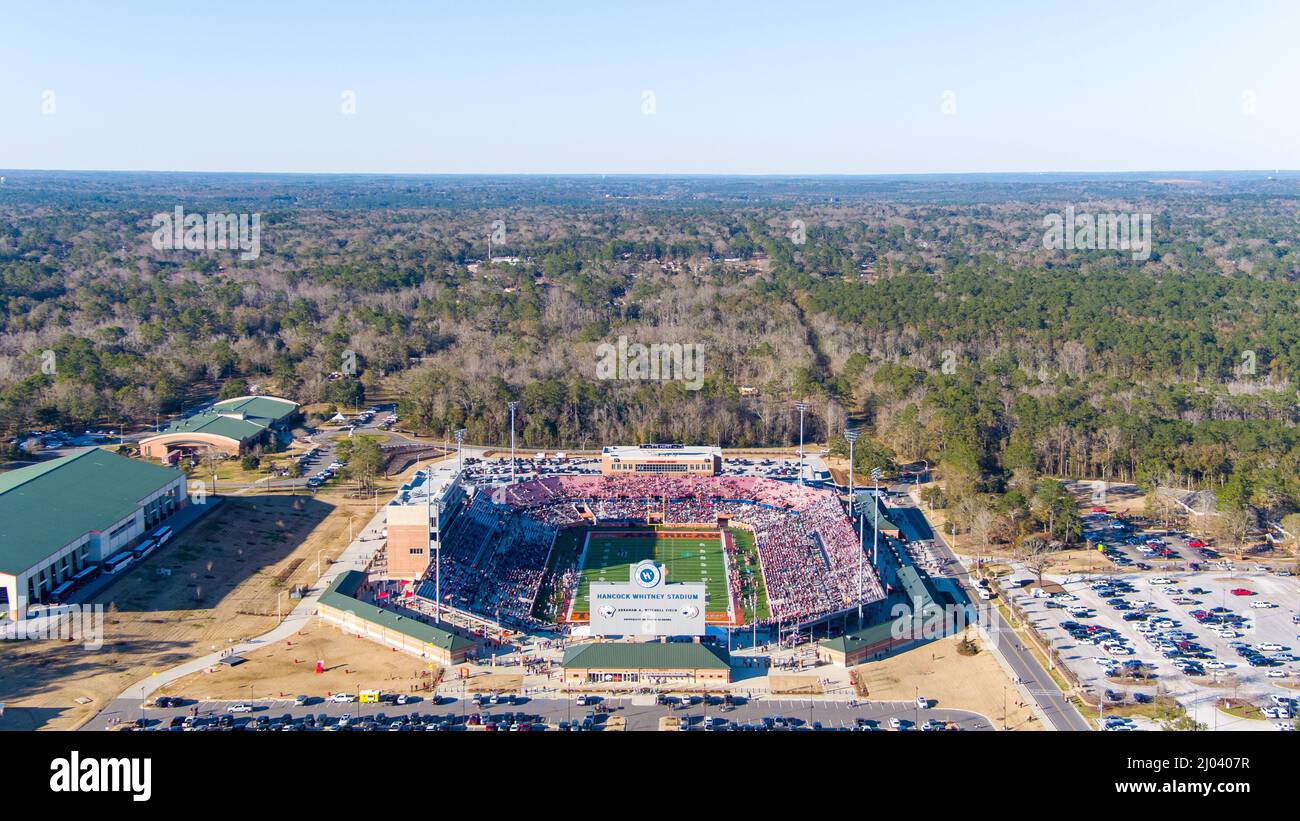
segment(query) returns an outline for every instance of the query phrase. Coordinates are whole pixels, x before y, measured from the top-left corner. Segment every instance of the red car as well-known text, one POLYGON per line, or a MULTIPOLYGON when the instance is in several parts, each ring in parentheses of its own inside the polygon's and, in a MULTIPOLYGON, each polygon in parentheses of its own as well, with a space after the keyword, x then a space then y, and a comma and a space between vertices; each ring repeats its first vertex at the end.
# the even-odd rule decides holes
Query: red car
POLYGON ((1204 542, 1198 539, 1194 539, 1187 542, 1188 547, 1195 548, 1202 548, 1208 546, 1204 542))
POLYGON ((1243 588, 1236 588, 1229 591, 1232 595, 1237 596, 1251 596, 1255 595, 1255 592, 1251 590, 1243 588))

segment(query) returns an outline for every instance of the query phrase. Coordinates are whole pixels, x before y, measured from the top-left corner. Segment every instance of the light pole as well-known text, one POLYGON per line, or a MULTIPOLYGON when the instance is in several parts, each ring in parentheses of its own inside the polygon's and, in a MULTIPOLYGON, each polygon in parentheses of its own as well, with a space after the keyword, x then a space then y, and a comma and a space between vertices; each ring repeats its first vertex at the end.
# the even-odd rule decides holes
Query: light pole
POLYGON ((800 435, 799 460, 799 484, 804 485, 804 416, 809 407, 808 403, 800 401, 795 404, 800 416, 800 423, 799 427, 800 435))
MULTIPOLYGON (((849 444, 849 495, 850 513, 853 513, 855 499, 854 490, 854 446, 861 433, 857 428, 846 428, 843 435, 849 444)), ((860 626, 863 615, 863 608, 862 604, 863 592, 863 562, 861 539, 858 554, 858 621, 860 626)))
POLYGON ((458 472, 463 471, 463 442, 467 430, 462 428, 454 431, 453 435, 457 444, 458 466, 458 472))
MULTIPOLYGON (((440 557, 441 537, 435 547, 433 536, 432 477, 433 469, 433 461, 431 460, 427 469, 425 482, 426 510, 426 555, 432 556, 435 566, 435 622, 441 624, 441 603, 440 582, 441 564, 440 557)), ((462 431, 457 431, 459 442, 462 431)))
POLYGON ((855 443, 860 436, 861 432, 859 429, 850 427, 844 431, 844 438, 849 442, 849 478, 848 482, 851 510, 854 497, 854 451, 855 443))
POLYGON ((872 469, 871 474, 873 480, 874 492, 872 501, 873 519, 873 564, 879 567, 878 554, 878 526, 879 512, 877 506, 879 503, 879 495, 878 490, 881 473, 881 469, 877 467, 872 469))
POLYGON ((507 406, 510 413, 510 422, 511 474, 511 485, 515 484, 516 479, 515 442, 515 414, 519 404, 518 401, 510 401, 507 406))

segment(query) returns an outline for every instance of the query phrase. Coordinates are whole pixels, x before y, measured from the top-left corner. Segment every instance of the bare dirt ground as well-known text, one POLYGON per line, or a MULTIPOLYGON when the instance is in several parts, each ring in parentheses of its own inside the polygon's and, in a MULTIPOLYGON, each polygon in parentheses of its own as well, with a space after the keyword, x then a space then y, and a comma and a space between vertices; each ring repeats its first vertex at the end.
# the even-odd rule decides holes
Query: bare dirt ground
POLYGON ((523 684, 523 675, 519 673, 497 673, 483 672, 472 676, 464 681, 467 691, 486 692, 505 692, 516 693, 521 691, 523 684))
POLYGON ((1031 709, 1020 704, 1020 695, 990 651, 979 640, 980 651, 972 656, 961 655, 957 648, 963 636, 954 635, 885 659, 853 668, 852 674, 867 691, 866 697, 872 700, 912 701, 919 694, 944 708, 970 710, 984 715, 998 728, 1005 721, 1009 730, 1042 730, 1042 724, 1034 718, 1031 709), (1004 719, 1004 696, 1007 711, 1004 719))
POLYGON ((224 504, 96 597, 105 607, 103 648, 89 651, 80 642, 50 641, 0 645, 0 702, 7 704, 0 729, 19 726, 30 729, 68 729, 77 727, 132 683, 238 640, 264 633, 276 624, 277 595, 285 614, 297 603, 287 593, 294 585, 315 582, 318 553, 326 564, 345 549, 350 519, 358 529, 370 518, 372 503, 347 501, 340 496, 252 496, 227 499, 224 504))
POLYGON ((817 677, 813 676, 769 675, 769 689, 774 694, 800 694, 805 695, 822 694, 824 690, 817 677))
POLYGON ((159 690, 157 695, 170 695, 203 700, 291 698, 297 695, 324 697, 336 692, 356 693, 361 690, 375 689, 385 692, 419 692, 434 687, 443 672, 441 667, 366 639, 346 633, 334 626, 313 623, 290 639, 245 655, 246 662, 234 667, 221 665, 183 678, 159 690), (323 662, 324 673, 316 674, 315 668, 318 660, 323 662))

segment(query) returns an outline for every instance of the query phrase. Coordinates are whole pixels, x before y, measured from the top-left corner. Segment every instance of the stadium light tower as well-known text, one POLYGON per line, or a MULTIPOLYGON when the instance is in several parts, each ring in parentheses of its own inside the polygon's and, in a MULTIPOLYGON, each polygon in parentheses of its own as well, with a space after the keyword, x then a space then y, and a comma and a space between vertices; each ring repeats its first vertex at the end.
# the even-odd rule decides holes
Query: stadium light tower
POLYGON ((432 556, 435 564, 435 622, 441 624, 441 603, 440 582, 441 560, 440 562, 441 537, 435 547, 432 537, 433 523, 432 490, 433 460, 431 459, 427 469, 425 482, 426 508, 426 556, 432 556))
POLYGON ((518 401, 511 401, 507 404, 510 414, 510 433, 511 463, 511 483, 512 485, 516 482, 515 439, 515 414, 519 404, 518 401))
POLYGON ((809 407, 808 403, 800 401, 795 404, 800 416, 800 437, 799 460, 799 484, 803 486, 804 482, 804 420, 805 414, 809 407))
POLYGON ((458 472, 463 471, 463 442, 467 430, 462 428, 454 431, 453 435, 457 444, 458 464, 458 472))
MULTIPOLYGON (((873 481, 874 492, 872 500, 873 520, 873 564, 879 568, 878 554, 879 500, 879 480, 881 476, 881 469, 877 467, 872 469, 871 474, 873 481)), ((861 588, 861 576, 859 582, 861 588)))
POLYGON ((850 509, 852 512, 854 496, 854 449, 855 443, 860 436, 861 432, 858 428, 848 427, 844 432, 844 438, 849 442, 849 487, 850 509))

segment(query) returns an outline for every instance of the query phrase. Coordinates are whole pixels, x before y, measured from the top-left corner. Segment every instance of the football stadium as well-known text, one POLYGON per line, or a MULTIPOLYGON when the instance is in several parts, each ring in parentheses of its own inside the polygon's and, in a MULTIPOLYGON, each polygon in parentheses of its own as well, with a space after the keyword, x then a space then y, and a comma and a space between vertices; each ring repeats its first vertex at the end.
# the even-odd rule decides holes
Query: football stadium
POLYGON ((415 597, 457 611, 499 629, 524 632, 542 628, 572 630, 588 624, 592 583, 628 583, 630 568, 647 559, 662 567, 666 583, 704 584, 706 592, 706 624, 723 627, 757 624, 809 625, 885 599, 882 583, 863 554, 842 500, 835 490, 776 479, 749 476, 641 475, 559 475, 479 489, 466 499, 414 587, 415 597))

